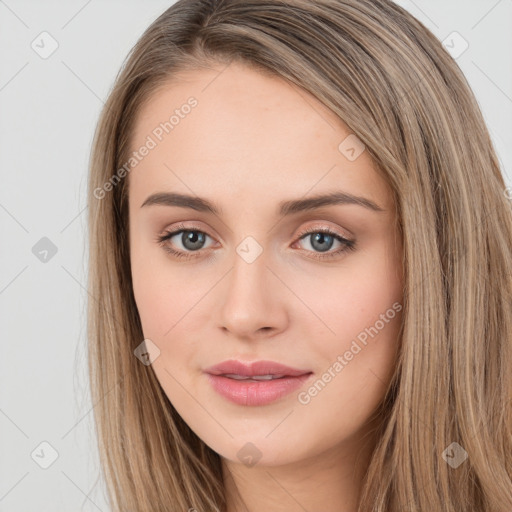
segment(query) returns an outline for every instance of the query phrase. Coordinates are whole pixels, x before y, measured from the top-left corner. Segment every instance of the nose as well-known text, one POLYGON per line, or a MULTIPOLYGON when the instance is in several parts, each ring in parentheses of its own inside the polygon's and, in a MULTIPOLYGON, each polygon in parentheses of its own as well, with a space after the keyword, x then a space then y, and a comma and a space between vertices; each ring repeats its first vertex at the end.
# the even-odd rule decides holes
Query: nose
POLYGON ((253 339, 263 336, 272 336, 286 328, 288 317, 286 305, 286 287, 276 275, 275 271, 268 266, 269 262, 264 251, 252 262, 247 261, 237 253, 234 259, 233 267, 226 277, 224 285, 221 290, 222 295, 219 299, 221 306, 218 320, 220 328, 238 338, 253 339))

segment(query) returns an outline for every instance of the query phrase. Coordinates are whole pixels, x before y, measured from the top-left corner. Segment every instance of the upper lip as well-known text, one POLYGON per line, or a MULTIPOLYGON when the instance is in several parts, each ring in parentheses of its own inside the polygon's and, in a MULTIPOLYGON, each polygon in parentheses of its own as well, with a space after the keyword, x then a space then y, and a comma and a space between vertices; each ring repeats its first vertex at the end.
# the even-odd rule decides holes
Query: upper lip
POLYGON ((228 360, 210 367, 205 370, 205 372, 214 375, 218 375, 231 374, 250 377, 264 375, 298 376, 307 374, 312 372, 309 370, 303 370, 287 366, 276 362, 263 360, 259 361, 245 363, 237 360, 228 360))

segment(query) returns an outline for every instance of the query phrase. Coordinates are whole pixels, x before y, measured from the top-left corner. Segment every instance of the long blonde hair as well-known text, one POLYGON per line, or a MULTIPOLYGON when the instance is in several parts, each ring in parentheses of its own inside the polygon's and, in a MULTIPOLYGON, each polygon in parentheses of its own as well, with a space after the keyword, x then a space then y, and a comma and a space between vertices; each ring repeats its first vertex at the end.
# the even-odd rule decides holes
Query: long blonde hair
POLYGON ((158 87, 170 83, 178 71, 240 61, 270 76, 281 77, 309 92, 337 115, 364 144, 393 191, 403 240, 405 273, 401 348, 394 376, 375 418, 379 419, 379 437, 364 482, 358 512, 511 512, 512 502, 512 211, 500 165, 478 106, 461 70, 433 34, 409 13, 388 0, 179 0, 155 20, 136 43, 117 77, 99 120, 92 149, 88 190, 89 218, 89 300, 88 311, 89 373, 100 459, 113 512, 227 511, 220 458, 182 420, 162 390, 150 366, 144 365, 133 355, 143 336, 131 284, 127 198, 128 176, 118 171, 128 159, 135 115, 158 87), (457 467, 448 463, 455 452, 468 457, 457 467))

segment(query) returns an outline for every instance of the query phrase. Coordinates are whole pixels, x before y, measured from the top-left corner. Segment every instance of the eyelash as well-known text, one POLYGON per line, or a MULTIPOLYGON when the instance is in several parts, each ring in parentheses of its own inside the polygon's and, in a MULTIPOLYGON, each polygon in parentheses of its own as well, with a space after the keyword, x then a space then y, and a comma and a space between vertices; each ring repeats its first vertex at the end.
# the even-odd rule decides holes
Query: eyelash
MULTIPOLYGON (((340 255, 345 252, 355 250, 355 241, 348 240, 337 233, 327 228, 315 228, 302 231, 298 236, 297 240, 301 240, 310 234, 322 233, 332 236, 344 245, 341 248, 333 252, 329 252, 324 254, 320 253, 316 253, 315 259, 324 260, 329 259, 340 255)), ((209 236, 206 232, 192 227, 187 227, 180 224, 174 231, 167 231, 163 234, 157 237, 157 242, 165 250, 176 258, 187 260, 197 257, 193 254, 201 252, 199 251, 183 252, 171 248, 166 242, 175 235, 185 231, 190 232, 202 233, 209 236)))

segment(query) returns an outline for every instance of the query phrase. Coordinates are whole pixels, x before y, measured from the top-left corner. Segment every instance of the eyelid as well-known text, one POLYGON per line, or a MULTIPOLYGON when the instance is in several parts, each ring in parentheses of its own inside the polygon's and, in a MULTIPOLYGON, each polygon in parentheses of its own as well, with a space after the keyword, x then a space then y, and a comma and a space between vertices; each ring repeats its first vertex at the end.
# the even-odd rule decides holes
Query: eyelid
POLYGON ((181 231, 196 231, 201 232, 206 234, 212 238, 215 238, 211 235, 210 235, 208 230, 198 225, 194 224, 188 224, 181 222, 177 223, 179 224, 173 225, 169 228, 165 228, 160 235, 164 236, 170 233, 174 233, 175 234, 181 231))
POLYGON ((162 233, 157 236, 157 242, 162 242, 165 237, 165 241, 175 236, 181 232, 186 231, 195 231, 203 233, 215 241, 215 237, 209 234, 208 230, 202 228, 202 227, 195 225, 186 225, 180 222, 179 224, 175 225, 171 228, 164 229, 162 233))
MULTIPOLYGON (((305 235, 310 233, 314 230, 318 230, 320 232, 328 230, 333 232, 346 240, 350 241, 354 237, 350 233, 335 227, 329 226, 328 221, 317 221, 317 224, 312 224, 305 228, 303 228, 295 235, 298 239, 305 235)), ((191 225, 186 225, 181 222, 176 225, 172 226, 172 228, 165 228, 159 238, 167 235, 171 233, 176 234, 181 231, 198 231, 206 234, 212 238, 216 238, 209 233, 207 229, 205 229, 198 225, 193 224, 191 225)))
POLYGON ((331 226, 324 221, 323 223, 313 224, 307 227, 300 230, 297 236, 299 238, 306 234, 311 234, 309 233, 316 232, 329 231, 346 240, 349 241, 353 239, 352 235, 339 228, 331 226))

